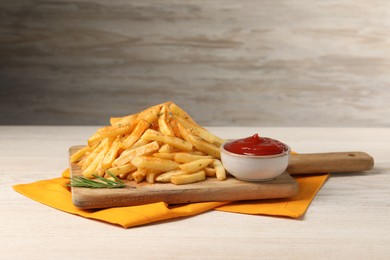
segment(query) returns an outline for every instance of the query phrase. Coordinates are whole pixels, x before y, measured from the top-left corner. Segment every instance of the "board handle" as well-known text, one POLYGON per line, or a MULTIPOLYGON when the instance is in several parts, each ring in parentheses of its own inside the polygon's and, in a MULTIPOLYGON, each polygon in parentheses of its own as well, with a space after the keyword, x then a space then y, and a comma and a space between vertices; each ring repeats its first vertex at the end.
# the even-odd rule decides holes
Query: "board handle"
POLYGON ((372 169, 374 164, 374 160, 371 156, 366 153, 362 152, 338 152, 324 153, 302 154, 291 154, 288 167, 286 171, 291 174, 315 174, 320 173, 355 172, 366 171, 372 169))

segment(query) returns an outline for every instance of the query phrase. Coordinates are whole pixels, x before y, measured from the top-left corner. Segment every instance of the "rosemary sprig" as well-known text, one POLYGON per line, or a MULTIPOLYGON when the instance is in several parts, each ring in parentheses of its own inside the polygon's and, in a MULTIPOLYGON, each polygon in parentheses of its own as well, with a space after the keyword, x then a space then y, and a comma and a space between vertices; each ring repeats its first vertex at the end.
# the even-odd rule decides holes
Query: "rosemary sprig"
POLYGON ((67 185, 73 187, 77 187, 94 188, 92 189, 101 188, 109 188, 107 189, 114 188, 121 188, 125 187, 125 183, 110 172, 108 170, 107 172, 115 181, 100 176, 94 175, 93 176, 99 180, 97 181, 86 178, 82 176, 75 176, 70 179, 70 183, 67 185))

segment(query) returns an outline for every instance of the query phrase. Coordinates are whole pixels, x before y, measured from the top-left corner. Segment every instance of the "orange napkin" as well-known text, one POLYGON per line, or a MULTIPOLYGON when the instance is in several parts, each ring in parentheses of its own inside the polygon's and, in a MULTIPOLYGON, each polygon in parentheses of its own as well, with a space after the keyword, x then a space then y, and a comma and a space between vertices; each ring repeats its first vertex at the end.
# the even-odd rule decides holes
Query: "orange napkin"
POLYGON ((20 184, 13 186, 14 190, 32 199, 44 204, 63 211, 81 216, 114 224, 127 228, 165 220, 196 215, 213 209, 222 211, 249 214, 256 214, 282 216, 297 218, 304 214, 314 197, 328 177, 328 174, 294 177, 297 181, 299 185, 299 193, 290 199, 280 199, 249 201, 233 202, 212 202, 194 203, 171 207, 165 203, 161 202, 137 206, 121 207, 93 210, 82 210, 74 206, 72 202, 70 188, 67 187, 69 172, 68 170, 63 173, 63 177, 52 179, 39 181, 28 184, 20 184))
POLYGON ((268 215, 277 216, 284 216, 294 218, 299 218, 305 213, 311 202, 330 174, 319 174, 317 175, 309 175, 293 176, 297 182, 299 187, 298 193, 293 197, 286 199, 272 199, 266 200, 244 201, 238 201, 217 207, 216 210, 239 213, 268 215))

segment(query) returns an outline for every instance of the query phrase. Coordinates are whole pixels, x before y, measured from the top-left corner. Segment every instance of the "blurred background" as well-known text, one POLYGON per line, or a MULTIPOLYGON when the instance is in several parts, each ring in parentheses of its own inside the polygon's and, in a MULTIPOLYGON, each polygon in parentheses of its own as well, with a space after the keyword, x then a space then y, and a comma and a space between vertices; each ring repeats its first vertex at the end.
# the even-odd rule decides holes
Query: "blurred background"
POLYGON ((336 126, 365 127, 390 126, 390 0, 287 0, 283 1, 263 0, 224 0, 151 1, 135 0, 130 1, 114 0, 66 1, 0 0, 0 125, 106 125, 110 116, 119 116, 135 113, 157 103, 173 101, 184 109, 199 123, 206 126, 336 126))

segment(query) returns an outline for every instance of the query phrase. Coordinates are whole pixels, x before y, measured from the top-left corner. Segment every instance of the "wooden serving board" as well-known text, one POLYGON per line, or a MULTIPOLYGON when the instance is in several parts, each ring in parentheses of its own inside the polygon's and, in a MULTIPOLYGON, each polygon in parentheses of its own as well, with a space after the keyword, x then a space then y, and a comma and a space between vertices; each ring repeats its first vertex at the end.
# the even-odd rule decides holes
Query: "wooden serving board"
MULTIPOLYGON (((150 184, 145 182, 137 184, 133 181, 129 181, 125 180, 126 188, 110 189, 95 189, 72 187, 72 201, 75 206, 82 209, 103 208, 129 206, 139 205, 158 202, 164 202, 170 204, 177 204, 212 201, 227 201, 250 200, 264 199, 287 198, 295 195, 298 191, 298 186, 295 180, 286 172, 271 181, 261 182, 247 182, 238 180, 230 176, 224 181, 219 181, 214 178, 208 178, 204 181, 196 183, 183 185, 176 185, 168 183, 158 183, 150 184)), ((77 164, 71 163, 70 167, 71 171, 71 176, 81 176, 81 169, 77 164)), ((74 146, 70 148, 70 154, 73 154, 81 146, 74 146)))

